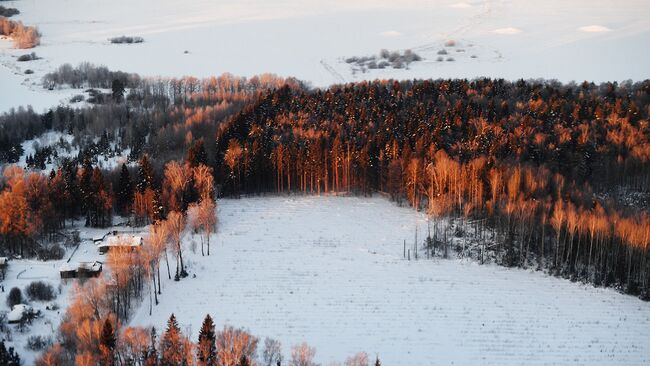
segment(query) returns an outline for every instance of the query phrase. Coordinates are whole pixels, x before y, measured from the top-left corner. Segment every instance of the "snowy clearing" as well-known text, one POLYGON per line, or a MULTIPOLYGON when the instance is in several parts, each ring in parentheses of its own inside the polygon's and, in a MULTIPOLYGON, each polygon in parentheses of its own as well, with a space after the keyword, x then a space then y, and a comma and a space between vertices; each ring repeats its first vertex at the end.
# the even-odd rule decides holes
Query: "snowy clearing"
POLYGON ((249 328, 256 336, 278 338, 283 344, 285 357, 292 345, 306 341, 317 348, 316 359, 323 364, 333 361, 341 362, 358 351, 366 351, 373 357, 377 353, 385 365, 459 364, 512 365, 530 364, 640 365, 650 363, 650 305, 636 298, 619 293, 548 276, 543 273, 488 265, 480 266, 473 262, 441 259, 412 261, 402 259, 403 241, 412 242, 417 221, 421 238, 424 233, 426 219, 409 208, 401 208, 382 198, 327 197, 270 197, 220 200, 218 210, 219 230, 212 240, 211 257, 201 257, 199 237, 185 239, 189 277, 178 282, 163 279, 161 303, 149 316, 149 302, 145 300, 130 324, 163 327, 171 312, 175 313, 182 327, 195 339, 206 312, 212 314, 219 329, 225 323, 249 328))
POLYGON ((186 0, 180 7, 177 0, 118 0, 109 2, 98 0, 68 0, 64 2, 34 0, 30 1, 5 1, 6 6, 17 7, 21 13, 13 18, 38 27, 43 34, 41 45, 32 50, 43 59, 19 64, 15 58, 27 51, 12 49, 10 39, 0 40, 0 84, 12 86, 3 88, 0 97, 0 111, 30 103, 38 110, 79 92, 39 90, 38 82, 44 74, 67 62, 75 65, 83 61, 106 65, 111 69, 139 73, 145 76, 211 76, 228 72, 236 75, 247 76, 270 72, 283 76, 293 76, 319 86, 364 79, 389 78, 401 79, 454 77, 555 78, 564 81, 610 81, 632 79, 637 81, 649 77, 647 60, 650 55, 650 21, 648 4, 646 0, 606 1, 532 1, 491 0, 462 2, 453 0, 355 1, 267 1, 186 0), (399 50, 411 49, 427 59, 405 69, 372 70, 354 73, 342 60, 347 57, 377 54, 380 49, 399 50), (436 62, 436 54, 448 39, 468 45, 464 50, 468 57, 455 57, 453 62, 436 62), (123 35, 142 37, 145 42, 137 44, 111 44, 109 39, 123 35), (29 77, 23 75, 28 67, 35 72, 29 77))

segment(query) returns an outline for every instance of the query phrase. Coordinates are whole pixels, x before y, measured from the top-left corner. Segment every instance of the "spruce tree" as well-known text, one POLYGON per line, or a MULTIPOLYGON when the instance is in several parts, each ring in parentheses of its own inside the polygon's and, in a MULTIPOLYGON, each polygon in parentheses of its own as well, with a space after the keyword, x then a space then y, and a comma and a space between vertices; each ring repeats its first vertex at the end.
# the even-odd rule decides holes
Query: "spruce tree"
POLYGON ((121 170, 118 184, 117 201, 117 209, 120 213, 125 214, 128 212, 128 209, 132 202, 133 196, 133 187, 130 176, 127 166, 123 162, 121 170))
POLYGON ((381 366, 381 363, 378 357, 378 356, 376 357, 375 366, 381 366))
POLYGON ((160 366, 181 366, 185 365, 186 355, 185 343, 175 316, 172 314, 169 319, 167 324, 167 328, 165 332, 162 336, 160 345, 161 359, 160 366))
POLYGON ((110 366, 114 365, 115 356, 116 338, 113 327, 111 323, 110 319, 107 318, 104 323, 102 330, 100 341, 100 350, 102 354, 102 366, 110 366))
POLYGON ((205 318, 199 333, 197 352, 198 366, 216 366, 216 341, 215 326, 209 313, 205 318))
POLYGON ((153 178, 154 176, 153 171, 153 167, 149 158, 146 154, 139 160, 139 166, 137 186, 138 191, 142 193, 148 188, 153 188, 153 178))
POLYGON ((87 158, 85 158, 82 165, 82 170, 80 178, 79 187, 81 195, 81 203, 82 209, 86 217, 86 221, 85 225, 90 227, 91 223, 91 212, 93 208, 94 195, 95 193, 92 186, 92 178, 93 170, 91 161, 87 158))

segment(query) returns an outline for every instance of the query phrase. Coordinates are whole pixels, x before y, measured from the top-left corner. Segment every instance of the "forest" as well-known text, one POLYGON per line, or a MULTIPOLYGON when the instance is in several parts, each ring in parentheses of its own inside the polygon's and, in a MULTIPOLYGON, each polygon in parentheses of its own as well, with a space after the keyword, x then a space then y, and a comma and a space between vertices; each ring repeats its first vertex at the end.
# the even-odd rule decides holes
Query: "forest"
MULTIPOLYGON (((650 221, 647 198, 650 193, 650 81, 636 83, 570 84, 536 80, 510 82, 498 79, 393 81, 389 80, 336 85, 326 89, 312 89, 297 80, 271 76, 247 79, 226 75, 216 78, 148 79, 82 64, 77 68, 63 67, 47 77, 52 87, 69 83, 81 87, 108 87, 112 90, 90 108, 59 107, 43 114, 21 109, 0 117, 0 158, 5 165, 0 196, 0 250, 7 254, 50 258, 59 232, 81 217, 87 226, 109 227, 115 215, 129 219, 133 226, 151 225, 144 254, 114 252, 109 259, 114 267, 124 267, 126 276, 112 279, 116 285, 88 284, 79 299, 89 301, 72 306, 59 334, 62 341, 42 357, 41 364, 48 365, 47 357, 61 357, 71 364, 102 342, 114 343, 107 329, 127 320, 135 302, 148 296, 150 304, 157 303, 163 262, 168 277, 181 280, 185 275, 179 234, 186 225, 206 235, 209 256, 209 235, 214 229, 215 197, 268 194, 327 194, 384 195, 435 218, 448 218, 459 223, 460 230, 473 230, 492 260, 501 265, 537 269, 575 281, 614 288, 650 300, 650 221), (44 146, 26 158, 27 169, 12 166, 23 154, 21 143, 50 130, 73 135, 77 156, 56 160, 56 148, 44 146), (98 169, 97 159, 129 150, 128 161, 112 169, 98 169), (85 322, 92 328, 81 335, 75 325, 85 322), (56 168, 41 174, 45 162, 56 162, 56 168), (108 304, 93 303, 93 299, 112 298, 108 304), (172 273, 168 251, 176 265, 172 273)), ((435 231, 414 246, 430 255, 447 256, 447 231, 435 231)), ((137 364, 158 364, 164 357, 141 354, 137 364)), ((156 344, 154 334, 135 338, 156 344)), ((166 332, 176 332, 171 318, 166 332)), ((246 364, 241 360, 216 364, 246 364)))

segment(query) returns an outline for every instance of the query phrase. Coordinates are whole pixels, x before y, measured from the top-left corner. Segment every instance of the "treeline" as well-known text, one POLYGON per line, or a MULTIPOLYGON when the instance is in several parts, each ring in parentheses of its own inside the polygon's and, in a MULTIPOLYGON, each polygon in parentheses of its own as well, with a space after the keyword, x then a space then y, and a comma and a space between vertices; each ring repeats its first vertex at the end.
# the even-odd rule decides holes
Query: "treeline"
POLYGON ((621 186, 647 192, 650 180, 650 129, 648 118, 650 83, 563 85, 551 82, 510 82, 486 79, 473 81, 451 80, 412 82, 365 82, 312 91, 284 88, 269 93, 221 125, 216 137, 215 169, 219 173, 216 180, 225 195, 274 191, 283 192, 321 193, 349 191, 364 194, 382 190, 398 201, 405 199, 409 204, 434 216, 459 216, 486 220, 498 237, 497 257, 500 264, 529 267, 534 259, 538 266, 564 276, 622 289, 645 298, 649 296, 650 269, 648 265, 650 228, 646 207, 624 208, 619 203, 600 199, 603 193, 621 186))
POLYGON ((96 66, 87 62, 83 62, 75 67, 67 63, 60 66, 55 70, 43 76, 43 87, 52 89, 66 86, 74 88, 90 87, 91 88, 110 88, 115 80, 119 80, 125 87, 135 87, 140 79, 137 74, 131 74, 119 71, 111 71, 105 66, 96 66))
MULTIPOLYGON (((59 332, 60 342, 56 343, 36 359, 37 366, 93 365, 136 366, 247 366, 255 365, 278 366, 285 364, 291 366, 318 366, 315 361, 316 349, 303 342, 292 347, 290 351, 290 357, 286 358, 280 341, 266 337, 262 345, 261 340, 244 329, 226 325, 218 331, 211 316, 206 314, 195 343, 183 333, 174 314, 171 315, 163 332, 159 336, 155 327, 147 328, 129 326, 119 330, 118 322, 102 300, 91 296, 101 295, 93 280, 78 289, 73 304, 69 307, 59 332), (88 291, 91 295, 86 295, 81 291, 88 291)), ((369 366, 371 361, 366 352, 360 352, 345 359, 344 366, 369 366)), ((376 366, 382 365, 377 356, 372 364, 376 366)))
MULTIPOLYGON (((371 194, 377 190, 435 216, 465 217, 484 220, 497 237, 496 260, 504 265, 546 268, 559 275, 610 286, 648 298, 649 288, 647 206, 630 207, 607 197, 622 189, 647 195, 650 184, 650 130, 649 121, 650 82, 565 85, 553 82, 491 80, 381 81, 334 86, 325 90, 308 90, 298 82, 275 88, 281 80, 236 79, 226 75, 201 81, 193 78, 144 80, 123 103, 114 102, 84 110, 59 109, 37 119, 26 113, 35 131, 45 124, 87 137, 106 134, 107 139, 131 150, 130 161, 136 161, 147 154, 153 183, 125 204, 138 223, 155 222, 160 200, 184 211, 192 201, 191 184, 178 185, 179 197, 167 192, 165 161, 176 160, 175 175, 191 181, 191 168, 201 164, 212 168, 216 190, 223 196, 269 192, 298 192, 309 194, 344 192, 371 194)), ((92 161, 99 149, 82 149, 70 166, 92 161)), ((109 172, 109 180, 116 186, 118 172, 109 172)))
MULTIPOLYGON (((0 116, 0 163, 16 163, 23 153, 21 144, 50 130, 75 135, 75 145, 81 152, 75 160, 80 165, 86 157, 95 163, 103 151, 93 146, 95 137, 106 135, 115 146, 115 153, 130 149, 130 161, 137 161, 145 152, 158 158, 160 168, 166 160, 183 158, 186 148, 186 140, 192 136, 204 137, 210 156, 214 156, 214 137, 217 127, 215 121, 220 121, 235 113, 268 89, 289 82, 296 87, 300 83, 268 75, 264 75, 247 79, 235 77, 229 74, 202 80, 188 77, 179 79, 169 78, 142 79, 137 75, 111 71, 85 63, 74 68, 66 64, 43 80, 45 84, 53 83, 57 85, 72 83, 76 86, 101 87, 112 88, 116 80, 129 89, 125 98, 104 98, 105 103, 88 108, 76 109, 66 106, 60 106, 43 114, 35 113, 31 108, 14 110, 0 116)), ((44 150, 48 146, 39 146, 44 150)))
MULTIPOLYGON (((21 21, 13 21, 4 16, 0 16, 0 35, 4 35, 11 38, 16 48, 24 49, 36 47, 40 44, 40 39, 41 35, 36 27, 24 25, 21 21)), ((13 9, 5 9, 5 11, 10 11, 13 9)))

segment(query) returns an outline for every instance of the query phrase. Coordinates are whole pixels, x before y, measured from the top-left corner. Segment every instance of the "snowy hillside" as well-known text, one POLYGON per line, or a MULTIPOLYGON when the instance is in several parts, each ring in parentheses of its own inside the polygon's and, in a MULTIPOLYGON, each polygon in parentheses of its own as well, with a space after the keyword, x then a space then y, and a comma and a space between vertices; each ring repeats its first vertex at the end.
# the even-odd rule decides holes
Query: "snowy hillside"
POLYGON ((363 79, 464 77, 545 78, 582 81, 642 80, 650 76, 646 60, 650 54, 650 24, 647 1, 637 0, 617 1, 523 1, 493 0, 461 2, 453 0, 364 1, 234 1, 186 0, 180 7, 178 1, 118 0, 109 2, 97 0, 66 0, 62 1, 24 0, 2 2, 20 10, 21 14, 13 18, 38 27, 43 34, 40 47, 33 49, 42 60, 20 63, 15 59, 26 51, 13 49, 8 39, 0 40, 0 82, 12 88, 2 88, 0 111, 30 103, 39 110, 66 98, 61 92, 41 92, 38 84, 45 73, 67 62, 74 64, 84 61, 106 65, 112 69, 139 73, 146 76, 212 76, 226 72, 246 76, 269 72, 306 80, 317 86, 363 79), (412 64, 408 69, 388 69, 354 73, 343 60, 348 57, 376 54, 380 49, 397 50, 411 49, 424 57, 423 61, 412 64), (461 51, 453 49, 453 61, 437 62, 438 53, 450 39, 463 46, 461 51), (137 44, 111 44, 109 38, 123 36, 143 37, 144 42, 137 44), (32 69, 34 74, 24 75, 25 69, 32 69))
POLYGON ((131 321, 131 325, 154 325, 160 329, 173 311, 182 327, 194 338, 206 313, 213 315, 218 329, 225 323, 249 328, 254 335, 282 340, 285 356, 292 345, 305 341, 317 348, 316 358, 319 363, 339 362, 359 351, 377 354, 385 365, 457 364, 462 365, 540 365, 544 364, 637 365, 650 363, 647 335, 650 330, 650 308, 648 304, 610 289, 599 289, 534 272, 454 260, 402 260, 403 240, 412 241, 416 224, 422 237, 425 226, 424 218, 408 208, 400 208, 382 198, 302 197, 269 197, 219 201, 219 232, 213 237, 210 257, 201 257, 199 239, 186 237, 185 245, 196 252, 187 251, 190 276, 178 282, 163 280, 161 303, 150 316, 147 300, 131 321))

